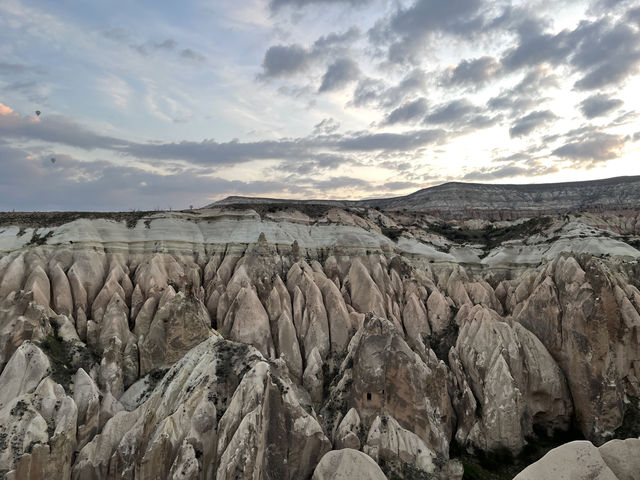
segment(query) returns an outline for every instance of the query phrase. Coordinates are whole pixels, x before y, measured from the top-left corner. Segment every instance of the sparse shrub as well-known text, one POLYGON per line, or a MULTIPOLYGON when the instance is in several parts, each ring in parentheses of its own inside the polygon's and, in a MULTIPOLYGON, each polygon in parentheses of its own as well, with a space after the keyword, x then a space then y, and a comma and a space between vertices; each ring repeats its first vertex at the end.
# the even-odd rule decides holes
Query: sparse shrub
POLYGON ((393 241, 397 241, 400 237, 404 230, 399 228, 391 227, 386 227, 382 226, 381 229, 382 234, 386 236, 393 241))

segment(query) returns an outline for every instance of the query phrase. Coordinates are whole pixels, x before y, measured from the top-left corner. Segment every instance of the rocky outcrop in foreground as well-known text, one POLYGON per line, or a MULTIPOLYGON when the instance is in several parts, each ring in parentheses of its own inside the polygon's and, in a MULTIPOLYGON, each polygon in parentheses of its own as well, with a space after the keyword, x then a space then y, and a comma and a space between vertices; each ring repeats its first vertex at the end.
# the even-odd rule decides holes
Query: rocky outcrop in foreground
POLYGON ((516 476, 514 480, 532 480, 544 478, 564 479, 579 478, 598 480, 632 480, 637 478, 640 471, 640 458, 638 454, 640 450, 640 438, 622 440, 611 440, 598 448, 588 441, 574 441, 552 450, 540 460, 527 468, 516 476))
POLYGON ((11 479, 288 479, 407 478, 458 479, 473 473, 519 474, 518 479, 559 478, 637 478, 640 426, 640 252, 635 248, 640 221, 637 213, 549 217, 545 220, 489 223, 473 220, 445 225, 438 219, 399 212, 323 209, 315 216, 290 207, 266 213, 244 208, 161 214, 130 222, 83 218, 59 225, 0 226, 0 477, 11 479), (580 441, 549 449, 573 438, 580 441))

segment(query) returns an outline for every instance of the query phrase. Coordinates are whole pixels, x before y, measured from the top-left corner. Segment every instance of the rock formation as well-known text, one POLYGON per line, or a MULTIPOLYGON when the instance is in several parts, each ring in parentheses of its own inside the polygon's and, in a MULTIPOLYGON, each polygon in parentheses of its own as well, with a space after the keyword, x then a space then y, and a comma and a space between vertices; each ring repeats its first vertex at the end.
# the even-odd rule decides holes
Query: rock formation
POLYGON ((635 478, 640 426, 640 256, 640 215, 637 210, 596 210, 492 222, 476 218, 448 220, 417 209, 394 209, 392 203, 371 206, 286 204, 218 206, 193 212, 130 213, 136 219, 81 218, 53 223, 41 214, 0 214, 0 476, 12 479, 72 479, 134 478, 219 479, 462 478, 465 470, 523 471, 517 478, 562 478, 579 460, 587 478, 635 478), (573 439, 588 439, 560 446, 526 469, 551 448, 573 439))

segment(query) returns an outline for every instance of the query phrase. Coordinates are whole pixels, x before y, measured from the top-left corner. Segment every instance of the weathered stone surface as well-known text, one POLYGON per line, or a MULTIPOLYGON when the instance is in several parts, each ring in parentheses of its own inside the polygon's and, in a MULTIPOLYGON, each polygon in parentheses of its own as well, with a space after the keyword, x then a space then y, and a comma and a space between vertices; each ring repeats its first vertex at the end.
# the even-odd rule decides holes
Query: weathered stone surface
POLYGON ((76 446, 76 431, 77 409, 72 399, 66 395, 62 387, 48 377, 43 379, 31 393, 24 393, 12 399, 0 411, 0 436, 6 448, 0 449, 0 474, 6 473, 16 479, 32 478, 37 480, 51 478, 70 479, 72 456, 76 446))
POLYGON ((622 423, 624 412, 624 394, 638 395, 638 383, 634 368, 640 357, 639 340, 640 324, 629 308, 626 295, 620 290, 616 290, 618 279, 602 262, 591 258, 582 258, 583 266, 573 257, 560 257, 551 265, 548 273, 542 277, 530 296, 525 300, 515 319, 529 329, 541 340, 566 374, 574 403, 577 421, 584 435, 598 444, 611 437, 613 433, 622 423))
POLYGON ((417 435, 409 430, 402 428, 394 418, 386 417, 376 417, 372 424, 368 434, 366 444, 363 450, 376 461, 393 462, 399 462, 411 465, 427 473, 433 473, 436 468, 434 464, 435 454, 417 435))
POLYGON ((616 476, 606 463, 596 447, 588 441, 576 441, 561 446, 552 450, 541 459, 528 467, 516 476, 513 480, 538 480, 547 479, 568 480, 579 479, 602 480, 617 480, 616 476))
POLYGON ((402 315, 403 323, 407 336, 407 340, 410 344, 414 342, 424 348, 423 339, 428 337, 431 333, 427 316, 426 308, 420 299, 412 292, 407 299, 402 315))
MULTIPOLYGON (((143 375, 155 368, 167 367, 181 358, 194 346, 198 344, 211 335, 210 318, 207 310, 199 299, 185 296, 181 291, 158 308, 146 331, 143 325, 136 323, 136 330, 139 336, 138 344, 140 353, 140 374, 143 375)), ((146 310, 143 306, 139 316, 146 310)))
POLYGON ((164 478, 179 471, 172 466, 180 464, 193 469, 193 457, 184 442, 189 443, 196 453, 199 470, 209 479, 217 471, 217 478, 225 478, 243 472, 241 478, 253 478, 259 472, 285 472, 283 478, 303 478, 310 475, 321 455, 329 449, 329 442, 318 424, 300 405, 289 381, 280 377, 255 349, 241 344, 234 344, 213 336, 193 349, 174 365, 148 399, 134 411, 117 413, 97 436, 82 449, 74 466, 73 478, 99 478, 113 474, 127 477, 137 470, 142 478, 164 478), (287 438, 276 450, 272 442, 277 438, 287 438), (287 469, 283 471, 283 458, 287 460, 287 469))
POLYGON ((435 289, 431 293, 428 298, 427 303, 428 318, 432 331, 436 334, 438 334, 445 330, 451 321, 451 311, 450 304, 447 302, 445 297, 439 290, 435 289))
POLYGON ((351 448, 357 450, 362 446, 358 435, 361 433, 361 422, 357 411, 355 408, 351 408, 344 417, 340 423, 333 436, 334 446, 336 449, 351 448))
POLYGON ((50 363, 48 357, 35 345, 28 341, 22 344, 12 356, 0 375, 0 409, 2 409, 16 398, 22 395, 32 393, 40 383, 43 378, 49 374, 50 370, 50 363))
MULTIPOLYGON (((555 430, 567 429, 570 423, 572 408, 570 396, 563 374, 539 340, 520 325, 511 326, 500 318, 497 313, 478 305, 469 310, 462 320, 451 365, 459 379, 465 378, 474 396, 481 408, 481 414, 475 422, 465 417, 470 414, 475 416, 462 400, 458 414, 461 421, 456 437, 462 443, 468 442, 485 451, 507 448, 517 454, 525 443, 525 437, 532 434, 534 424, 546 429, 550 435, 555 430)), ((461 396, 466 395, 463 389, 461 396)))
POLYGON ((598 448, 600 454, 607 465, 619 480, 633 480, 640 476, 640 438, 630 438, 623 440, 611 440, 598 448))
POLYGON ((312 480, 386 480, 386 477, 378 465, 367 455, 354 449, 346 448, 332 451, 323 456, 313 473, 312 480))
POLYGON ((453 425, 453 411, 447 391, 447 376, 445 363, 439 363, 433 354, 428 365, 410 348, 389 320, 369 315, 364 324, 350 342, 348 354, 340 369, 338 382, 333 390, 329 403, 324 406, 323 413, 326 420, 332 421, 335 408, 340 405, 356 408, 363 423, 369 426, 383 410, 395 418, 402 427, 411 430, 434 452, 447 456, 453 425))
POLYGON ((366 313, 371 312, 379 316, 385 316, 384 300, 378 287, 372 279, 368 271, 359 258, 352 260, 348 276, 350 288, 350 294, 353 307, 361 313, 366 313))

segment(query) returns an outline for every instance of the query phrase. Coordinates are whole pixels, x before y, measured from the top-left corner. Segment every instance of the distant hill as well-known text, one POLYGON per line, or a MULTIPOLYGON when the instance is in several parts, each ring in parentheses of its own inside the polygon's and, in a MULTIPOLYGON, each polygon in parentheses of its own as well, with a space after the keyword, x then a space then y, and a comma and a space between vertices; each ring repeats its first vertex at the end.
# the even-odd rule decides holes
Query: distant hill
POLYGON ((294 205, 309 204, 333 205, 341 207, 361 207, 428 212, 451 217, 474 216, 484 217, 488 215, 507 218, 524 215, 558 213, 573 211, 592 211, 640 208, 640 176, 625 176, 606 179, 590 181, 538 184, 510 185, 451 182, 423 189, 409 195, 389 198, 354 201, 334 200, 301 200, 232 196, 210 205, 210 207, 235 204, 285 203, 294 205))

